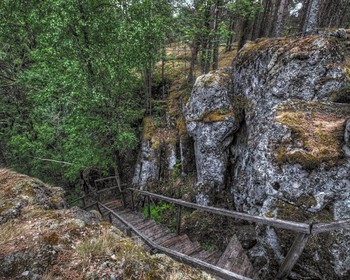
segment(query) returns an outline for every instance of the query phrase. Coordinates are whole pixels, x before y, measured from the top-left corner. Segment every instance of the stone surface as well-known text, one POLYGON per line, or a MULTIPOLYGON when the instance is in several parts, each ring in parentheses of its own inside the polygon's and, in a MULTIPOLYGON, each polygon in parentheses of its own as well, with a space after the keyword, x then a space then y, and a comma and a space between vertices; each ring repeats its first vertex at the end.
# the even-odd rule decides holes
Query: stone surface
MULTIPOLYGON (((334 38, 314 35, 297 39, 288 38, 264 39, 246 44, 234 60, 232 66, 232 79, 223 78, 222 72, 213 72, 198 78, 194 87, 189 101, 184 109, 188 133, 194 138, 198 181, 197 186, 197 203, 210 204, 216 192, 227 183, 231 189, 236 210, 252 214, 303 222, 326 222, 350 218, 350 157, 349 146, 350 112, 349 97, 350 71, 344 60, 341 44, 334 38), (231 180, 225 181, 228 176, 231 180)), ((343 234, 329 234, 313 237, 292 274, 292 279, 348 279, 350 272, 349 235, 345 229, 343 234)), ((250 249, 249 254, 262 279, 272 279, 293 241, 293 235, 284 231, 258 226, 257 231, 257 244, 250 249)))
POLYGON ((239 128, 239 119, 232 105, 229 95, 229 86, 231 82, 229 68, 215 72, 209 73, 198 78, 193 88, 189 102, 185 105, 185 114, 187 130, 189 134, 194 140, 194 144, 197 174, 197 203, 206 205, 212 200, 214 193, 219 191, 224 186, 228 160, 228 148, 232 141, 234 132, 239 128))
MULTIPOLYGON (((231 146, 231 156, 233 180, 232 191, 236 208, 241 211, 289 220, 318 222, 345 219, 350 217, 350 158, 344 151, 343 145, 345 136, 345 146, 348 133, 344 128, 350 116, 350 104, 332 103, 328 102, 331 95, 347 86, 349 82, 348 69, 344 64, 343 57, 339 46, 335 40, 317 36, 311 36, 299 39, 284 38, 273 40, 263 39, 245 46, 233 62, 232 77, 234 99, 238 97, 245 99, 244 114, 245 118, 231 146)), ((260 269, 271 272, 274 268, 272 263, 278 264, 285 253, 281 248, 284 242, 281 234, 270 229, 261 232, 260 241, 266 251, 266 263, 260 269)), ((349 258, 339 257, 349 254, 348 247, 333 250, 333 260, 343 258, 333 267, 329 262, 322 270, 310 264, 309 273, 315 275, 323 275, 328 273, 328 277, 343 277, 349 273, 349 258)), ((314 254, 323 254, 338 242, 339 235, 331 240, 327 248, 316 248, 314 254)))
POLYGON ((169 128, 169 126, 163 127, 159 124, 158 126, 155 120, 150 117, 146 117, 144 120, 143 135, 138 159, 136 165, 134 175, 132 180, 132 184, 142 189, 147 189, 148 181, 154 181, 161 180, 165 178, 168 178, 172 171, 176 166, 177 161, 176 146, 176 135, 173 129, 169 128))

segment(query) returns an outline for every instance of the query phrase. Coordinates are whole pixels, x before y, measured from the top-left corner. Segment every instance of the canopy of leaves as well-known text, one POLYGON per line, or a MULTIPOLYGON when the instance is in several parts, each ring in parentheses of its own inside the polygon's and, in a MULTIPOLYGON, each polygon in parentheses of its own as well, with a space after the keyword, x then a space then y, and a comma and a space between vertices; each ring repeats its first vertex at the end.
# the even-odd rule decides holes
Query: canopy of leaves
POLYGON ((159 13, 161 1, 143 0, 145 1, 76 0, 19 1, 5 0, 0 2, 0 15, 2 19, 0 25, 0 112, 6 112, 6 124, 1 131, 1 141, 4 145, 11 166, 34 175, 59 169, 66 175, 74 178, 79 170, 97 167, 104 169, 115 166, 114 154, 135 147, 137 143, 137 130, 138 124, 143 115, 142 80, 143 69, 151 61, 156 61, 159 47, 165 36, 170 11, 166 9, 159 13), (55 166, 34 158, 46 158, 74 163, 73 165, 55 166))

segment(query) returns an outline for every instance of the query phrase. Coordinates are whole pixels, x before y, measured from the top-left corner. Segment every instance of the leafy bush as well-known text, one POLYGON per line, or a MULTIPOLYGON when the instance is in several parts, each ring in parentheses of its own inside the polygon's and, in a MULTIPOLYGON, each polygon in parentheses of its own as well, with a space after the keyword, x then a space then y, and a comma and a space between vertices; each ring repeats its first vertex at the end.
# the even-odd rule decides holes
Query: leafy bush
MULTIPOLYGON (((176 217, 176 209, 174 205, 164 202, 162 202, 154 206, 153 203, 150 208, 151 208, 151 218, 155 220, 158 223, 167 224, 170 220, 172 225, 176 224, 175 223, 176 217)), ((144 215, 148 217, 148 206, 145 206, 143 210, 144 215)))

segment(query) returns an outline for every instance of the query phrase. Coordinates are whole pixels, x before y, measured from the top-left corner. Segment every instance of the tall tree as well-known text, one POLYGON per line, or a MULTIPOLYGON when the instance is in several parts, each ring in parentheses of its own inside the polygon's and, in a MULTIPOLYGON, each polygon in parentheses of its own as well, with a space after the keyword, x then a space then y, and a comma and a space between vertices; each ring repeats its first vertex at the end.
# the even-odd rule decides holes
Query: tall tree
POLYGON ((280 1, 277 13, 277 20, 275 26, 275 37, 277 37, 281 36, 283 30, 284 24, 285 15, 287 11, 288 7, 288 0, 280 0, 280 1))
POLYGON ((321 0, 309 0, 308 2, 306 14, 303 29, 303 34, 306 35, 317 33, 319 25, 319 15, 321 4, 321 0))

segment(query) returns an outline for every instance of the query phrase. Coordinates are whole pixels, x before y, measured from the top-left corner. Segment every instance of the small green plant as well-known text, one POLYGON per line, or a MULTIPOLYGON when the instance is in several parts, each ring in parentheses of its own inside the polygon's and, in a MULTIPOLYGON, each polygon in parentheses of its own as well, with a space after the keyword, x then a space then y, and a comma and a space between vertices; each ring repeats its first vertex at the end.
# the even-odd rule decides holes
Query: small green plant
POLYGON ((205 242, 201 244, 204 250, 208 251, 212 249, 214 245, 208 242, 205 242))
MULTIPOLYGON (((170 220, 168 219, 170 218, 171 220, 175 219, 176 214, 176 209, 174 205, 164 202, 162 202, 156 205, 151 205, 151 218, 155 220, 158 223, 165 223, 170 220)), ((144 215, 148 217, 148 206, 145 206, 143 210, 144 215)))
POLYGON ((177 159, 176 162, 175 166, 173 168, 172 172, 171 176, 172 174, 172 179, 176 179, 180 177, 182 172, 182 164, 181 160, 177 159))

